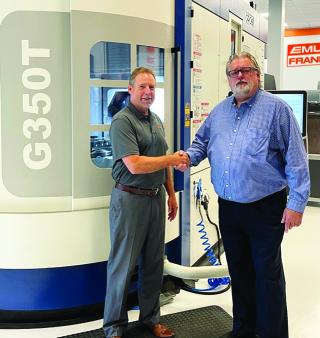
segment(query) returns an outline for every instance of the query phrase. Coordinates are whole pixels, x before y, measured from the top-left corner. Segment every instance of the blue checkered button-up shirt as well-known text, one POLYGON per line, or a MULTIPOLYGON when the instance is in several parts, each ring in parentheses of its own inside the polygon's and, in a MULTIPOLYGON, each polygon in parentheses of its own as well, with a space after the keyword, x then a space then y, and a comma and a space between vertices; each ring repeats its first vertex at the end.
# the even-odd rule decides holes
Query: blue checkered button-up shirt
POLYGON ((187 150, 192 166, 195 166, 207 156, 211 167, 211 180, 217 193, 221 198, 242 203, 250 203, 258 200, 289 186, 289 195, 287 207, 295 211, 302 212, 307 204, 310 188, 310 181, 307 157, 299 128, 291 109, 284 101, 273 95, 262 90, 258 90, 252 98, 237 108, 233 96, 226 98, 213 109, 197 133, 191 147, 187 150))

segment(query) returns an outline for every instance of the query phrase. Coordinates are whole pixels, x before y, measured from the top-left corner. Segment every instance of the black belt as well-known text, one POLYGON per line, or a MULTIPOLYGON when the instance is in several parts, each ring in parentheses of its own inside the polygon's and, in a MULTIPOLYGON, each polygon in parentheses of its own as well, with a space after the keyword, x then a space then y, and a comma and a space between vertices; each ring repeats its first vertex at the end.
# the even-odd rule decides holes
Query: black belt
POLYGON ((147 196, 152 197, 156 196, 160 190, 160 188, 150 189, 145 189, 124 185, 120 183, 116 183, 115 186, 115 188, 119 189, 119 190, 134 194, 139 195, 143 195, 147 196))

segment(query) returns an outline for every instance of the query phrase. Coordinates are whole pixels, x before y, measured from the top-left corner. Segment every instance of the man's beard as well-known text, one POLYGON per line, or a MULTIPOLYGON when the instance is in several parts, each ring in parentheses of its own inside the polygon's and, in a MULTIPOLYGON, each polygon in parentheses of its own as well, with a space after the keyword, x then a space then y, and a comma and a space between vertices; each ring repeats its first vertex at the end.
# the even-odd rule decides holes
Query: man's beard
POLYGON ((251 89, 249 83, 247 83, 244 85, 239 86, 235 85, 233 89, 233 93, 236 98, 246 98, 248 95, 251 89))

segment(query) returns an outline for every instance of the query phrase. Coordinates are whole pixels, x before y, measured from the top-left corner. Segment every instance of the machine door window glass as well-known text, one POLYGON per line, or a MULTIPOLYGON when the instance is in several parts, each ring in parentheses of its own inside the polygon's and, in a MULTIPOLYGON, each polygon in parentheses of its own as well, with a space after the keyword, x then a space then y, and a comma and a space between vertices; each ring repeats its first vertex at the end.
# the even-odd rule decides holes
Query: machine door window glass
POLYGON ((95 130, 91 131, 90 138, 90 157, 93 164, 100 168, 112 168, 112 152, 111 143, 109 135, 109 130, 113 116, 119 111, 126 106, 129 98, 129 94, 126 87, 121 87, 117 88, 111 87, 102 87, 90 86, 90 124, 95 130), (102 131, 98 131, 97 129, 103 129, 102 131))
POLYGON ((113 117, 119 110, 126 106, 129 98, 129 94, 126 87, 120 88, 116 88, 90 86, 90 124, 93 125, 101 124, 110 125, 113 117))
POLYGON ((241 25, 238 23, 232 20, 231 21, 231 33, 230 37, 231 47, 231 52, 230 50, 231 55, 237 54, 242 50, 241 45, 241 25))
POLYGON ((131 45, 126 43, 104 41, 100 41, 93 45, 90 51, 90 114, 89 119, 91 128, 90 141, 90 155, 92 163, 99 168, 112 168, 112 151, 109 133, 110 124, 114 115, 126 105, 128 97, 127 86, 131 71, 131 45))
POLYGON ((93 78, 112 80, 128 80, 130 76, 131 63, 130 50, 130 44, 101 41, 95 44, 91 49, 90 54, 90 78, 95 79, 93 78))
POLYGON ((112 150, 111 143, 109 135, 109 131, 103 131, 101 132, 97 131, 93 131, 90 135, 90 156, 93 164, 100 168, 111 168, 113 159, 112 158, 112 150))
POLYGON ((231 55, 237 54, 236 53, 236 31, 233 29, 231 29, 231 55))
POLYGON ((164 48, 160 48, 149 46, 138 45, 137 48, 137 64, 139 67, 141 66, 149 68, 153 70, 156 76, 156 79, 157 83, 163 83, 164 81, 164 48))

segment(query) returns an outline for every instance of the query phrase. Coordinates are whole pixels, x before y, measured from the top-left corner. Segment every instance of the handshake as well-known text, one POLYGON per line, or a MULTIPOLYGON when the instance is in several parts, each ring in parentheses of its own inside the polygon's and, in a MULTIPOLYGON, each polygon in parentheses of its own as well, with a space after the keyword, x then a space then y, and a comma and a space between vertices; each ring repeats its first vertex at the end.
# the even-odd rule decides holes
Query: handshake
POLYGON ((172 158, 172 164, 175 169, 183 172, 187 170, 190 166, 190 160, 188 154, 182 150, 180 150, 170 155, 172 158))

